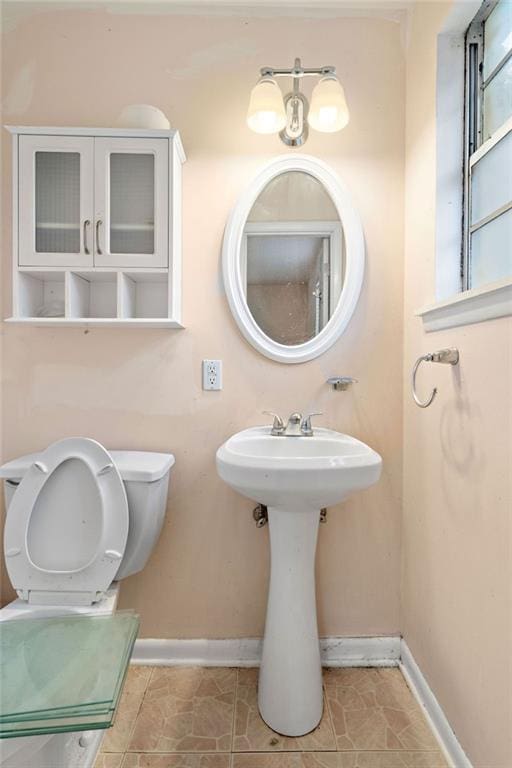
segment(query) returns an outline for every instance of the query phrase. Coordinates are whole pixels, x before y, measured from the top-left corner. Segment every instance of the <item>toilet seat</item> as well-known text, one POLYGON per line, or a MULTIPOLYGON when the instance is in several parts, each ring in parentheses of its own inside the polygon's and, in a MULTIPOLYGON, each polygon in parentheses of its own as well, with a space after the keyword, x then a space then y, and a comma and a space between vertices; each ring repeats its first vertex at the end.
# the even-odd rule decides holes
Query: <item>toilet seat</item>
POLYGON ((112 582, 119 567, 126 547, 129 521, 127 500, 124 485, 109 453, 96 441, 86 438, 68 438, 50 445, 30 467, 17 489, 8 508, 4 537, 4 551, 10 579, 19 596, 32 604, 69 605, 89 605, 101 598, 112 582))

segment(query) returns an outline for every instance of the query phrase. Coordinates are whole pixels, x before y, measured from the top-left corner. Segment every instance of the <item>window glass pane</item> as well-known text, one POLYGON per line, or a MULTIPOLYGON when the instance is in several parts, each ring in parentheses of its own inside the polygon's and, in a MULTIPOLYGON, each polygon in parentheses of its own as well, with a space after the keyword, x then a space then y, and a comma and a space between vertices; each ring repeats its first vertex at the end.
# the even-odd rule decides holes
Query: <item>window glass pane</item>
POLYGON ((484 90, 484 130, 483 141, 487 140, 512 114, 512 59, 510 59, 484 90))
POLYGON ((44 253, 80 253, 80 154, 73 152, 44 152, 40 151, 35 153, 35 189, 36 251, 44 253))
POLYGON ((476 288, 512 275, 512 209, 508 211, 474 232, 471 237, 471 288, 476 288))
POLYGON ((512 3, 508 0, 501 0, 494 9, 486 21, 484 27, 484 79, 487 78, 497 65, 512 48, 512 3))
POLYGON ((512 130, 473 166, 472 173, 471 200, 471 223, 475 224, 505 204, 512 201, 512 130))
POLYGON ((113 153, 110 157, 110 252, 125 254, 152 254, 154 250, 154 167, 155 159, 153 154, 113 153))

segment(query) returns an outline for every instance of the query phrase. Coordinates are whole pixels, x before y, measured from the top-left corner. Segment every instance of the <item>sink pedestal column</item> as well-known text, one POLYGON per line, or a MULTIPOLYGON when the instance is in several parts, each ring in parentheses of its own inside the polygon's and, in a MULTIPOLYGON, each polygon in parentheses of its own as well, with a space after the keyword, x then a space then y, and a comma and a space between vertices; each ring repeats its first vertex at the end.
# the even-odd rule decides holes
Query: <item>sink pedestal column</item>
POLYGON ((320 509, 303 510, 268 507, 271 554, 271 570, 262 661, 259 677, 258 703, 261 716, 272 729, 283 735, 298 736, 309 732, 317 726, 322 716, 323 707, 322 676, 316 610, 315 583, 315 557, 320 509))

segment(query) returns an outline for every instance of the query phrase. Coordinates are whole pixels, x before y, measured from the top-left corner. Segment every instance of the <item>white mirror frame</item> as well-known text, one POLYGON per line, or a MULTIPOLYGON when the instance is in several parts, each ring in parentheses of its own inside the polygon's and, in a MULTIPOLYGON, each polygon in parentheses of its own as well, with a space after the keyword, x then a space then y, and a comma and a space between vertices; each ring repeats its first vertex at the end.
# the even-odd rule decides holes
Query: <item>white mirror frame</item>
POLYGON ((348 190, 338 177, 326 164, 311 156, 303 155, 285 155, 274 159, 266 165, 243 192, 228 219, 224 235, 222 256, 224 285, 230 308, 240 331, 249 343, 265 356, 276 361, 291 364, 302 363, 315 358, 330 348, 345 330, 353 314, 360 295, 364 275, 365 257, 365 246, 362 226, 358 213, 353 204, 348 190), (277 176, 290 171, 304 172, 314 177, 322 184, 334 203, 342 225, 345 243, 345 275, 342 291, 336 308, 330 320, 317 336, 299 345, 283 345, 269 338, 260 328, 254 319, 248 306, 242 281, 241 252, 244 229, 250 212, 255 202, 268 183, 277 176))

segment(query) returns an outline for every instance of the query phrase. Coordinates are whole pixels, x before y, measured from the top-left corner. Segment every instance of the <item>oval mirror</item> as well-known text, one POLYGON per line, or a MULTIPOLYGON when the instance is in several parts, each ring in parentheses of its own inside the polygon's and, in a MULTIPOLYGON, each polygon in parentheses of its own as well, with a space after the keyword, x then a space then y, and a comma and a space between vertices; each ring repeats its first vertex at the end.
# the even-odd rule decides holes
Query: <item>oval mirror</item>
POLYGON ((312 359, 328 349, 344 331, 354 311, 360 293, 364 271, 364 239, 360 220, 346 189, 329 167, 314 158, 301 155, 281 157, 267 165, 241 197, 231 214, 226 227, 223 248, 223 275, 228 301, 236 322, 246 339, 264 355, 280 362, 297 363, 312 359))

